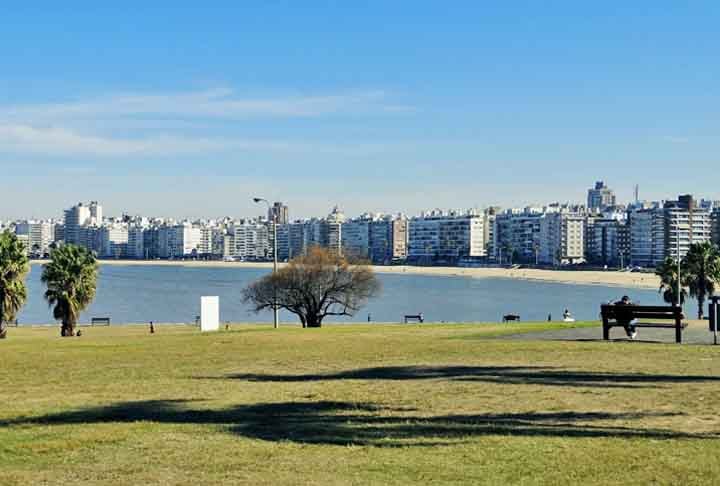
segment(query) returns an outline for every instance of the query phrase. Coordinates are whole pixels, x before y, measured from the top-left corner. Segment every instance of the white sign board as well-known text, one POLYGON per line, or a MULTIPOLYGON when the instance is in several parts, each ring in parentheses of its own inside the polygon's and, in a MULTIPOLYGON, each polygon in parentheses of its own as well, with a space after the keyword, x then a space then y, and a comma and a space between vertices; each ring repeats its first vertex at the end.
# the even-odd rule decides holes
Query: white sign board
POLYGON ((201 296, 201 332, 215 331, 219 330, 219 296, 201 296))

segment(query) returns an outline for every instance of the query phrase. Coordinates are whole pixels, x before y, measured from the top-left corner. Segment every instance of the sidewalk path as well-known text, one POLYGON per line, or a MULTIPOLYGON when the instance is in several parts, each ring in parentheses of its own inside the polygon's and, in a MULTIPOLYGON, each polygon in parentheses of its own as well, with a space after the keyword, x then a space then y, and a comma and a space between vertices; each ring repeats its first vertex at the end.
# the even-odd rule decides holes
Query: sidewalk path
MULTIPOLYGON (((500 337, 499 339, 522 340, 549 340, 572 341, 602 341, 602 326, 597 327, 573 328, 523 333, 500 337)), ((708 321, 691 321, 688 326, 683 332, 683 344, 713 344, 713 335, 708 329, 708 321)), ((675 343, 675 333, 674 329, 639 328, 636 342, 648 342, 675 343)), ((629 341, 622 328, 611 328, 610 341, 629 341)))

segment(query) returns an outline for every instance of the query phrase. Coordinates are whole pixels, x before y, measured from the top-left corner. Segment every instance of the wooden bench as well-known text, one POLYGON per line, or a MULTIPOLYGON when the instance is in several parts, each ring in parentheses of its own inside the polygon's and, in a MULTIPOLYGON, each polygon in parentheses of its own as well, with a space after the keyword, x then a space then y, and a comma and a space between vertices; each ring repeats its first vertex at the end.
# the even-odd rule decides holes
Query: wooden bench
POLYGON ((110 325, 111 319, 108 317, 93 317, 95 318, 91 318, 91 326, 99 325, 108 326, 110 325))
POLYGON ((629 322, 636 319, 639 321, 633 327, 640 328, 660 328, 675 329, 675 338, 677 343, 682 343, 682 330, 688 325, 682 322, 685 316, 682 312, 682 308, 677 306, 651 306, 629 305, 606 304, 601 306, 601 315, 603 323, 603 340, 609 340, 609 335, 611 327, 623 327, 622 322, 629 322), (648 319, 652 320, 669 321, 673 322, 641 322, 648 319))
POLYGON ((506 314, 508 315, 504 315, 502 321, 505 323, 512 321, 520 321, 520 315, 514 314, 506 314))
POLYGON ((404 323, 408 324, 407 323, 411 320, 414 320, 420 323, 424 323, 424 318, 422 312, 421 314, 413 315, 405 315, 404 318, 404 323))

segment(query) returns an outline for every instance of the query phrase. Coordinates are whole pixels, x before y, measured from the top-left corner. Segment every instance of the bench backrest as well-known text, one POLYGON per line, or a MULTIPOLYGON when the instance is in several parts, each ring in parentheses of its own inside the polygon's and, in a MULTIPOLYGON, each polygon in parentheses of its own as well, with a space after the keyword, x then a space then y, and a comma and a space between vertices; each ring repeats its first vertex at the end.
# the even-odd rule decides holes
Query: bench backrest
POLYGON ((683 318, 682 308, 675 306, 652 306, 626 305, 606 304, 601 306, 601 314, 604 319, 626 320, 629 321, 633 319, 669 319, 678 320, 683 318))
POLYGON ((104 324, 109 325, 110 323, 110 318, 91 318, 91 324, 104 324))

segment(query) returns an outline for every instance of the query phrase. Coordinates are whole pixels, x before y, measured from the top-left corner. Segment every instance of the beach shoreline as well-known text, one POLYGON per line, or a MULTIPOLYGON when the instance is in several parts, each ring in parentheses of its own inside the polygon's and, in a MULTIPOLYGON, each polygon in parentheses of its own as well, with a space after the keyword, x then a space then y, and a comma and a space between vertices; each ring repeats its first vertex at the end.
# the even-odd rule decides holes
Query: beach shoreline
MULTIPOLYGON (((395 265, 391 266, 373 266, 374 271, 379 274, 388 274, 478 278, 500 278, 582 285, 596 285, 632 288, 653 289, 659 288, 660 281, 656 275, 648 273, 641 273, 623 272, 611 270, 604 271, 590 270, 553 270, 522 268, 481 268, 459 267, 426 267, 420 266, 395 265)), ((99 260, 100 265, 143 266, 171 266, 217 268, 253 268, 272 269, 272 262, 236 262, 214 261, 158 260, 99 260)), ((32 261, 36 266, 46 261, 32 261)))

